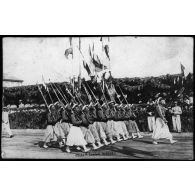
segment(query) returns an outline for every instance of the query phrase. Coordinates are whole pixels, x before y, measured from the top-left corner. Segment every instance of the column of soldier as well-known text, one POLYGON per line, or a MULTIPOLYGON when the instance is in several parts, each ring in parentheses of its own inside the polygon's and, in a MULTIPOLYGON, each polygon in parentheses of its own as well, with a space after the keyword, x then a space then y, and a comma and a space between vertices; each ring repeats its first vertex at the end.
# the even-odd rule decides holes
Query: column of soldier
MULTIPOLYGON (((48 105, 43 95, 39 86, 38 87, 46 104, 48 108, 46 133, 43 140, 44 144, 43 145, 44 148, 48 148, 52 140, 58 143, 59 148, 64 148, 66 152, 70 153, 73 147, 77 150, 87 152, 91 150, 95 150, 104 146, 105 145, 113 144, 124 140, 137 138, 141 138, 143 137, 140 132, 135 120, 136 117, 126 99, 126 104, 124 104, 120 101, 119 105, 114 101, 107 101, 104 92, 103 95, 105 101, 101 104, 94 94, 90 88, 90 90, 96 101, 92 101, 88 104, 84 104, 80 97, 75 94, 75 98, 67 88, 67 92, 72 96, 73 103, 68 102, 66 97, 62 90, 53 84, 56 88, 52 87, 58 99, 58 101, 52 104, 48 105), (65 103, 60 100, 59 96, 60 94, 65 103)), ((86 91, 88 98, 89 93, 86 91)), ((84 86, 85 90, 87 88, 84 86)))

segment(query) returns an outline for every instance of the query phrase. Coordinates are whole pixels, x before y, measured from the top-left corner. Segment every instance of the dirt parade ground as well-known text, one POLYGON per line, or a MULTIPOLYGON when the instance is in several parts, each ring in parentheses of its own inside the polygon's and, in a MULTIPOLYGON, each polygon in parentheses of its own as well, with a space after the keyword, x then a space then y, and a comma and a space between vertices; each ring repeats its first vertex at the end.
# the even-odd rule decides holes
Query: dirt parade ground
POLYGON ((74 150, 70 153, 63 152, 63 149, 56 148, 54 147, 45 149, 40 147, 45 131, 43 130, 34 130, 30 129, 20 130, 12 130, 15 136, 11 139, 2 134, 1 143, 1 155, 3 159, 135 159, 139 160, 142 159, 159 159, 182 160, 193 160, 193 133, 182 133, 178 134, 173 132, 173 136, 178 142, 172 145, 164 140, 160 140, 158 145, 152 145, 151 133, 143 133, 144 138, 124 141, 119 142, 112 145, 105 146, 97 150, 84 153, 80 151, 74 150))

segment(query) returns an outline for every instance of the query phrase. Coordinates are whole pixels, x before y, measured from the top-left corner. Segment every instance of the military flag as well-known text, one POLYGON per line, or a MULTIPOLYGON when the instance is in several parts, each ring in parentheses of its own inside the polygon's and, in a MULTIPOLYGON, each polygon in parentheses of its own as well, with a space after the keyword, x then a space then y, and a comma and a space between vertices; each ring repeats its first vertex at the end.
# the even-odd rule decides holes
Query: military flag
POLYGON ((72 41, 72 37, 70 37, 69 40, 70 44, 70 48, 66 49, 64 54, 67 59, 68 59, 68 57, 71 53, 73 59, 73 48, 72 41))
POLYGON ((106 45, 104 46, 104 50, 108 59, 110 60, 109 51, 109 47, 110 46, 106 45))
POLYGON ((181 74, 184 78, 185 76, 185 72, 184 74, 185 67, 181 64, 180 63, 181 69, 181 74))

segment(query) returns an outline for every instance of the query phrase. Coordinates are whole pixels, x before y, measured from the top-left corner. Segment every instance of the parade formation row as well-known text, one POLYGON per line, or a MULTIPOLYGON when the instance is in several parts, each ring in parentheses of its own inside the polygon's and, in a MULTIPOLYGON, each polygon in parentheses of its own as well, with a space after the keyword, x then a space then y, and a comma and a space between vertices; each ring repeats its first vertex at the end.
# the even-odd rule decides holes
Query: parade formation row
POLYGON ((139 129, 135 120, 136 117, 131 108, 130 104, 117 104, 112 101, 101 104, 99 102, 91 103, 87 105, 77 104, 67 104, 65 105, 59 102, 49 105, 49 110, 47 116, 47 124, 46 133, 43 142, 44 142, 43 147, 47 149, 52 141, 57 142, 60 148, 64 147, 66 152, 70 152, 72 146, 76 146, 78 150, 82 149, 85 153, 92 149, 95 150, 105 145, 113 144, 120 141, 129 139, 140 138, 144 137, 140 133, 139 129))

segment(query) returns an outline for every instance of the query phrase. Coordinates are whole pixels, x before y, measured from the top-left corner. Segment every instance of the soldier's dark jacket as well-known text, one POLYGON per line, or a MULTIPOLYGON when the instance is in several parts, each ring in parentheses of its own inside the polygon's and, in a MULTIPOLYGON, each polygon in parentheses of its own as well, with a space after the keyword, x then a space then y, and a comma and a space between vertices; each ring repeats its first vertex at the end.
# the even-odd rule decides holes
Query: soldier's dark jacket
POLYGON ((119 108, 116 107, 116 111, 114 117, 114 121, 120 121, 121 119, 121 115, 119 111, 119 108))
POLYGON ((155 109, 154 105, 148 105, 147 108, 147 116, 154 116, 155 114, 155 109), (151 115, 148 114, 151 113, 151 115))
POLYGON ((114 120, 115 114, 115 109, 116 108, 112 107, 110 109, 110 120, 114 120))
POLYGON ((71 114, 71 122, 73 125, 74 126, 80 126, 82 123, 82 121, 78 115, 79 114, 74 111, 72 111, 71 114))
POLYGON ((103 112, 106 119, 106 121, 111 120, 111 118, 110 109, 107 107, 103 107, 102 110, 103 108, 103 112))
POLYGON ((93 122, 97 121, 97 114, 96 109, 93 105, 92 107, 89 107, 89 110, 90 120, 93 120, 93 122))
POLYGON ((56 124, 57 120, 57 118, 54 113, 52 113, 48 112, 47 115, 47 125, 51 125, 54 126, 56 124))
POLYGON ((81 116, 80 114, 82 122, 81 126, 88 127, 89 126, 89 122, 85 113, 81 112, 81 116))
POLYGON ((119 110, 120 114, 120 120, 123 121, 125 120, 125 111, 123 107, 122 106, 119 110))
POLYGON ((102 108, 97 108, 97 121, 100 122, 106 122, 107 121, 103 111, 102 108))
POLYGON ((89 124, 93 124, 94 120, 93 112, 92 115, 89 110, 90 109, 86 109, 85 111, 84 109, 84 113, 87 120, 89 124))
POLYGON ((70 116, 68 116, 68 114, 66 110, 64 109, 63 108, 61 115, 62 113, 62 122, 70 123, 71 121, 70 120, 70 116))

